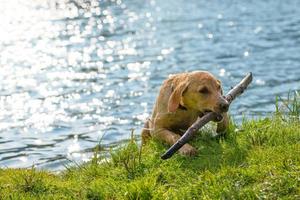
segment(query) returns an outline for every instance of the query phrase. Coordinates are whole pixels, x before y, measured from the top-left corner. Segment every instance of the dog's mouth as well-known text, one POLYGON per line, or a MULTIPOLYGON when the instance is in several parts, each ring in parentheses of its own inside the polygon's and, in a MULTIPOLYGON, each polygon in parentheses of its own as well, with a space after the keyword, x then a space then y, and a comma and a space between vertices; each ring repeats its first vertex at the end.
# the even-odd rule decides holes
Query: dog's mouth
POLYGON ((212 110, 208 109, 204 109, 203 112, 203 114, 206 114, 210 112, 215 112, 212 110))
POLYGON ((220 112, 219 111, 214 109, 215 110, 209 109, 206 109, 202 110, 202 113, 205 114, 212 112, 214 112, 220 114, 222 113, 220 112))
POLYGON ((213 112, 217 113, 217 115, 216 119, 218 122, 222 120, 223 118, 221 114, 210 109, 204 109, 201 114, 200 117, 201 117, 211 112, 213 112))

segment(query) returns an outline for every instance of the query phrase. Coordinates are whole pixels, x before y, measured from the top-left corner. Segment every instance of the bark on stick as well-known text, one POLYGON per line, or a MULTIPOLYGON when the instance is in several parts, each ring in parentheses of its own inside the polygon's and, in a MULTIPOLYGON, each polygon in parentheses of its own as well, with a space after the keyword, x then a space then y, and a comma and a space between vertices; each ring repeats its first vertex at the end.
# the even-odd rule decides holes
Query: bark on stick
MULTIPOLYGON (((167 150, 161 157, 162 159, 166 159, 170 158, 170 157, 193 137, 197 132, 197 131, 210 121, 214 120, 218 120, 222 117, 219 113, 209 112, 202 117, 197 119, 187 130, 180 139, 167 150)), ((244 77, 240 83, 239 83, 229 91, 225 97, 229 103, 230 104, 233 100, 244 92, 248 86, 252 81, 252 73, 250 72, 244 77)))

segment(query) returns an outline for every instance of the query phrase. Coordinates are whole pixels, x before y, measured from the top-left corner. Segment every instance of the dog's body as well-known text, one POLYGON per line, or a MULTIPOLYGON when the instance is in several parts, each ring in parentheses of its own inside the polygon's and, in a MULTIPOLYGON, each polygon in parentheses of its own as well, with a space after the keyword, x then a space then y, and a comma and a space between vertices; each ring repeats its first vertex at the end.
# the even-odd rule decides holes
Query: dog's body
MULTIPOLYGON (((223 97, 220 82, 209 73, 204 71, 195 71, 197 72, 183 73, 170 76, 162 85, 153 110, 151 118, 146 121, 142 135, 142 143, 144 144, 149 137, 154 137, 172 146, 180 137, 184 132, 187 129, 196 121, 197 117, 202 116, 205 112, 210 111, 222 113, 223 117, 222 121, 217 124, 217 133, 225 132, 228 125, 228 118, 226 113, 228 109, 228 102, 223 97)), ((189 144, 185 144, 179 151, 181 154, 188 155, 192 155, 196 154, 196 149, 189 144)))

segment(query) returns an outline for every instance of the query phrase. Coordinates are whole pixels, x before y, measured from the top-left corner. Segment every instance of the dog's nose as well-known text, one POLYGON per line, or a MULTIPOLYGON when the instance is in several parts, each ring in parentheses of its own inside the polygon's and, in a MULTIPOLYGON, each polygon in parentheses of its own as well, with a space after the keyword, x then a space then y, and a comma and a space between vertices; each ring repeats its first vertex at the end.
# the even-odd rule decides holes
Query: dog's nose
POLYGON ((227 112, 229 108, 229 103, 226 101, 222 101, 224 102, 221 102, 219 106, 220 106, 221 113, 222 112, 227 112))

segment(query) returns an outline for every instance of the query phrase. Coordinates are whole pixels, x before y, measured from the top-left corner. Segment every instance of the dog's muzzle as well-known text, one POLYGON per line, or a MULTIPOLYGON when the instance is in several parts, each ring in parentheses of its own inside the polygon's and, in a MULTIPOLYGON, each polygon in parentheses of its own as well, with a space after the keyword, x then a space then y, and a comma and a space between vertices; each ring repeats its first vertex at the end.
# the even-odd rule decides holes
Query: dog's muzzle
POLYGON ((229 104, 227 100, 223 97, 221 97, 219 103, 219 110, 222 112, 227 112, 229 108, 229 104))

